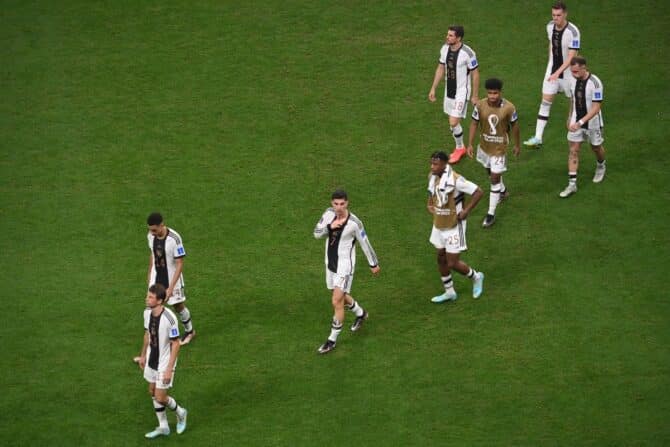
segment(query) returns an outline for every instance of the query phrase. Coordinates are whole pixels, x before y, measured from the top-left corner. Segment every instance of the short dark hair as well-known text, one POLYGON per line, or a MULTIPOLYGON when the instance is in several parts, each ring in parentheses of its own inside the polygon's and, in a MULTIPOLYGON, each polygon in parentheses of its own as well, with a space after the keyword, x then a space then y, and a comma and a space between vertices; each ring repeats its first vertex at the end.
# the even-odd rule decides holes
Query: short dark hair
POLYGON ((485 89, 488 90, 498 90, 498 91, 502 90, 503 85, 503 81, 499 79, 495 78, 490 78, 485 81, 485 89))
POLYGON ((154 283, 156 284, 151 285, 149 289, 149 292, 155 294, 156 298, 162 301, 166 300, 166 289, 163 285, 159 283, 154 283))
POLYGON ((572 58, 570 63, 571 67, 573 65, 587 66, 587 62, 585 58, 581 56, 576 56, 572 58))
POLYGON ((568 11, 566 10, 568 9, 566 3, 562 1, 557 1, 552 5, 552 9, 560 9, 564 11, 568 11))
POLYGON ((457 37, 463 38, 464 36, 464 27, 460 25, 452 25, 448 27, 448 30, 453 31, 454 31, 457 37))
POLYGON ((348 196, 345 190, 341 189, 336 189, 331 195, 331 200, 340 199, 348 200, 348 196))
POLYGON ((163 223, 163 219, 162 215, 158 212, 153 212, 148 216, 147 221, 148 226, 159 225, 163 223))
POLYGON ((446 162, 449 158, 447 154, 443 151, 436 151, 432 154, 431 155, 431 160, 436 159, 438 159, 446 162))

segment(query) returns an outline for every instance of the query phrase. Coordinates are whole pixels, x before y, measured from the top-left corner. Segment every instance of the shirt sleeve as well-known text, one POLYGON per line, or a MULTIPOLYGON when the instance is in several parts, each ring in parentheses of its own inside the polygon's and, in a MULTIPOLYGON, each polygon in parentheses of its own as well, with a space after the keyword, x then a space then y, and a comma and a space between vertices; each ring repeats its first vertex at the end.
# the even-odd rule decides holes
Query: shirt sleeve
POLYGON ((594 83, 594 88, 592 94, 592 99, 591 97, 592 102, 602 102, 604 98, 604 95, 602 82, 597 82, 599 83, 594 83))
MULTIPOLYGON (((171 322, 169 326, 169 337, 172 341, 179 338, 179 327, 178 322, 176 317, 172 314, 174 318, 171 319, 171 322)), ((170 321, 170 319, 167 320, 170 321)))
POLYGON ((149 329, 150 311, 150 309, 145 309, 144 313, 143 314, 144 324, 144 328, 147 332, 149 329))
POLYGON ((474 183, 469 181, 463 177, 459 176, 456 181, 455 188, 459 191, 463 192, 469 195, 472 195, 478 189, 478 185, 474 183))
POLYGON ((580 33, 576 26, 573 25, 571 28, 571 39, 570 44, 568 48, 570 50, 579 50, 580 48, 580 33))
POLYGON ((446 64, 446 60, 448 49, 447 45, 443 45, 440 51, 439 62, 440 64, 444 65, 446 64))
POLYGON ((173 257, 176 259, 181 258, 186 256, 185 248, 184 247, 180 237, 179 242, 175 242, 175 243, 173 251, 173 257))
POLYGON ((476 54, 473 50, 472 53, 472 54, 469 59, 468 64, 468 71, 470 71, 474 70, 478 68, 478 63, 477 59, 476 54))
POLYGON ((510 123, 514 123, 518 121, 518 115, 515 107, 512 107, 512 111, 511 116, 510 123))
POLYGON ((313 231, 313 234, 316 239, 322 238, 328 235, 328 230, 327 226, 332 222, 335 217, 334 209, 328 208, 323 214, 319 221, 317 223, 313 231))
POLYGON ((471 117, 471 118, 476 121, 479 121, 479 116, 478 105, 476 105, 473 107, 473 111, 471 117))
POLYGON ((371 268, 378 266, 378 261, 377 256, 373 248, 370 243, 364 228, 362 224, 358 225, 357 223, 355 230, 355 235, 356 239, 359 243, 367 259, 368 263, 371 268))

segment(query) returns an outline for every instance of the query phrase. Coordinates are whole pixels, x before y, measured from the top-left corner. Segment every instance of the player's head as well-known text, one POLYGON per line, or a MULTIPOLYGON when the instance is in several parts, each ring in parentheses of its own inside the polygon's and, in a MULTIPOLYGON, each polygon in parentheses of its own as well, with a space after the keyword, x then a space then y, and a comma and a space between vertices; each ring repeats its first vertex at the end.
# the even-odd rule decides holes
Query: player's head
POLYGON ((153 308, 159 305, 163 305, 166 298, 166 289, 162 284, 156 283, 150 286, 147 294, 146 303, 148 307, 153 308))
POLYGON ((460 25, 452 25, 448 27, 447 39, 447 43, 450 45, 456 44, 460 42, 464 36, 464 27, 460 25))
POLYGON ((567 15, 567 5, 562 1, 556 1, 552 6, 552 21, 557 25, 564 25, 566 21, 567 15))
POLYGON ((443 151, 437 151, 432 153, 430 158, 431 162, 431 173, 434 175, 441 175, 445 170, 447 166, 448 159, 448 155, 443 151))
POLYGON ((148 216, 147 221, 148 228, 151 234, 155 236, 162 236, 164 227, 163 219, 162 215, 158 212, 153 212, 148 216))
POLYGON ((587 62, 585 58, 581 56, 576 56, 571 59, 570 64, 570 70, 574 77, 578 79, 582 79, 582 80, 586 77, 587 73, 587 62))
POLYGON ((485 88, 487 91, 487 98, 488 102, 494 104, 498 103, 501 97, 501 93, 503 85, 502 80, 495 78, 490 78, 485 81, 485 88))
POLYGON ((331 195, 331 204, 337 215, 341 215, 347 210, 348 204, 348 196, 345 190, 341 189, 336 189, 331 195))

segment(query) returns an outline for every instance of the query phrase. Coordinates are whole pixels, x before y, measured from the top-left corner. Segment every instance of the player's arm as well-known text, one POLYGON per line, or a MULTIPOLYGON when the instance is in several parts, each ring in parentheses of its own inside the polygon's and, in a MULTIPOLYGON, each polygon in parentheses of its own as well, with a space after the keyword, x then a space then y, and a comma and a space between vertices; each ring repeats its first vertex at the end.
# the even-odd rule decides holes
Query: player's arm
POLYGON ((321 218, 317 223, 313 231, 313 234, 316 239, 322 238, 328 235, 328 226, 335 216, 335 214, 332 208, 328 208, 323 214, 321 218))
POLYGON ((153 282, 153 279, 151 275, 154 263, 153 253, 151 253, 149 259, 149 263, 147 277, 147 281, 148 285, 147 288, 151 286, 153 282))
POLYGON ((479 86, 480 78, 478 67, 473 68, 470 73, 472 77, 472 92, 471 101, 474 106, 478 101, 479 86))
POLYGON ((569 49, 568 52, 568 56, 562 65, 553 73, 551 75, 549 79, 551 81, 558 81, 560 74, 564 72, 570 65, 572 58, 576 56, 579 50, 573 49, 569 49))
POLYGON ((376 254, 372 246, 367 237, 364 227, 361 225, 356 225, 355 236, 356 239, 359 243, 367 259, 371 272, 375 275, 379 273, 380 269, 378 259, 376 254))
POLYGON ((141 349, 140 356, 140 361, 138 362, 140 369, 144 369, 146 362, 146 357, 147 351, 149 344, 149 332, 146 328, 145 330, 143 340, 143 345, 141 349))
POLYGON ((171 347, 170 352, 170 356, 167 368, 163 373, 164 383, 168 384, 171 380, 174 368, 180 347, 179 337, 175 337, 170 339, 170 343, 171 347))
POLYGON ((479 124, 479 117, 478 112, 477 105, 475 105, 471 118, 471 122, 469 130, 467 150, 467 154, 469 158, 473 158, 474 153, 473 148, 474 141, 477 128, 479 124))
POLYGON ((430 214, 433 215, 435 214, 435 209, 432 195, 429 190, 428 192, 427 209, 430 214))
MULTIPOLYGON (((511 123, 511 127, 512 135, 514 143, 513 150, 513 154, 517 157, 519 156, 520 152, 520 129, 518 123, 518 118, 511 123)), ((516 115, 516 111, 515 110, 514 115, 516 115)))
POLYGON ((464 192, 471 195, 471 198, 458 215, 458 220, 466 220, 471 211, 472 211, 481 199, 483 195, 483 191, 475 184, 467 180, 462 177, 459 177, 456 182, 456 188, 460 191, 464 192))
POLYGON ((434 78, 428 97, 431 102, 436 102, 436 89, 440 82, 445 76, 445 65, 440 62, 437 66, 435 73, 434 78))
POLYGON ((585 124, 599 113, 601 109, 601 102, 592 102, 592 106, 586 115, 579 120, 573 123, 568 124, 571 131, 575 131, 585 124))
POLYGON ((183 256, 175 259, 175 263, 176 267, 168 288, 166 291, 166 299, 173 295, 174 288, 181 276, 183 271, 184 260, 183 256))

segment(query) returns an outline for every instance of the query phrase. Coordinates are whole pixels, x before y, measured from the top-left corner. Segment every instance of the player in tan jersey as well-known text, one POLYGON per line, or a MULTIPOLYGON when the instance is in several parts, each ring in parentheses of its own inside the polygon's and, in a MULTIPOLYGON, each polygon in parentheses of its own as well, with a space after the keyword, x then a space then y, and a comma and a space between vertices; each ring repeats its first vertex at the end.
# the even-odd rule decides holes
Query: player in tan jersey
POLYGON ((482 223, 483 227, 491 227, 495 221, 495 213, 498 203, 508 195, 501 176, 507 169, 507 159, 506 155, 510 129, 514 138, 514 155, 518 156, 520 152, 520 136, 517 113, 513 104, 502 97, 501 93, 503 84, 501 80, 493 78, 485 81, 487 96, 476 104, 472 114, 467 153, 469 157, 473 157, 473 143, 476 130, 480 128, 480 139, 477 151, 477 159, 487 170, 491 183, 489 209, 487 215, 482 223))
POLYGON ((444 293, 432 298, 431 302, 438 303, 456 300, 457 296, 450 271, 454 270, 470 278, 473 282, 473 297, 478 298, 481 294, 483 289, 484 273, 476 271, 460 260, 460 252, 467 250, 466 237, 466 231, 467 217, 482 197, 483 193, 479 187, 453 171, 447 163, 448 157, 445 152, 440 151, 431 154, 431 171, 428 184, 428 196, 427 209, 433 216, 433 227, 431 232, 430 241, 437 250, 437 261, 444 288, 444 293), (470 203, 465 204, 465 194, 471 195, 470 203))

